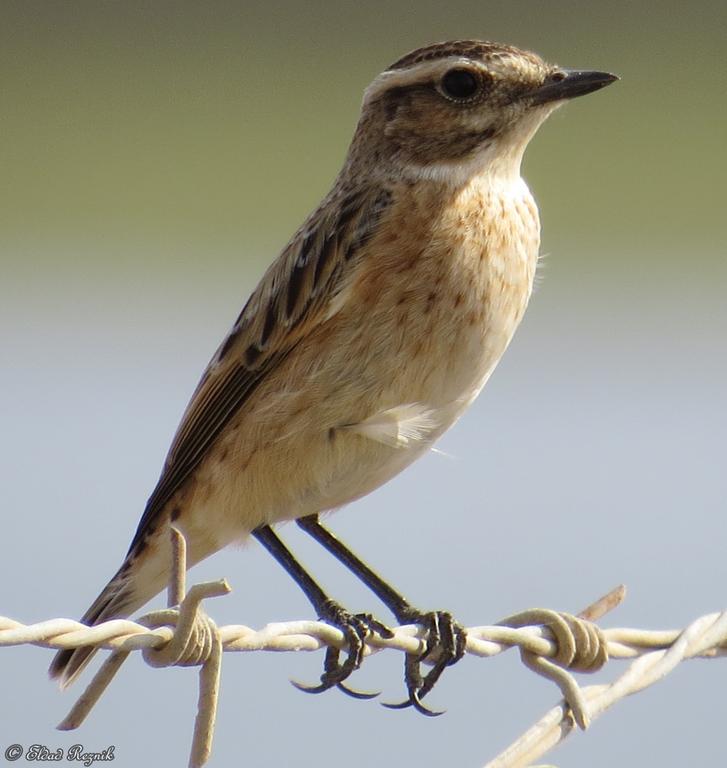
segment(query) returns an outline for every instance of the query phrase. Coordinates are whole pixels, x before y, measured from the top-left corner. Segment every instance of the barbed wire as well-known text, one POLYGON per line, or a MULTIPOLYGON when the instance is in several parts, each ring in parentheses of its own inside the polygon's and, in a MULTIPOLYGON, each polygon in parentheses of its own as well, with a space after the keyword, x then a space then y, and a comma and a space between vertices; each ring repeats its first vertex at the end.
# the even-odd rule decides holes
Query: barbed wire
MULTIPOLYGON (((564 699, 483 768, 516 768, 529 765, 569 736, 576 728, 584 729, 616 702, 659 681, 686 658, 711 658, 727 655, 727 611, 701 617, 682 630, 652 631, 620 628, 600 629, 595 622, 622 602, 626 591, 621 585, 576 615, 543 609, 528 610, 491 625, 467 628, 466 654, 487 658, 517 646, 526 666, 558 684, 564 699), (622 675, 609 684, 580 687, 573 673, 601 670, 609 659, 635 659, 622 675)), ((138 621, 112 620, 91 628, 69 619, 57 619, 26 625, 0 615, 0 647, 31 644, 56 650, 92 646, 112 651, 58 729, 71 730, 80 726, 131 652, 139 649, 150 666, 200 666, 198 704, 189 762, 190 768, 200 768, 210 757, 219 689, 222 652, 276 651, 281 652, 314 651, 333 646, 345 650, 347 641, 341 630, 320 621, 295 621, 268 624, 259 631, 243 625, 217 626, 202 608, 202 600, 231 592, 225 580, 197 584, 185 593, 186 549, 182 533, 172 528, 174 566, 169 587, 170 608, 144 615, 138 621)), ((394 627, 390 639, 371 634, 365 641, 364 657, 390 648, 409 654, 423 654, 426 641, 419 626, 394 627)))

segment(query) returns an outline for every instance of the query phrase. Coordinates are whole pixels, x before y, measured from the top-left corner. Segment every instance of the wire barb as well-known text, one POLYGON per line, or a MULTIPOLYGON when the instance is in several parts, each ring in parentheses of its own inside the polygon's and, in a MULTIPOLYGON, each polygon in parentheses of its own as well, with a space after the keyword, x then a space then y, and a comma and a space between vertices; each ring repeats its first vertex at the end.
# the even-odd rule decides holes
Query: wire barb
MULTIPOLYGON (((225 580, 194 585, 186 595, 186 542, 181 532, 171 525, 172 568, 168 592, 168 608, 147 614, 139 619, 139 625, 152 629, 172 628, 172 634, 166 641, 142 648, 142 657, 152 667, 185 666, 200 666, 198 706, 189 764, 190 768, 198 768, 204 765, 210 757, 218 699, 222 652, 220 633, 214 621, 202 610, 202 599, 228 594, 232 590, 225 580)), ((58 726, 58 730, 73 730, 81 725, 112 680, 129 654, 129 650, 116 650, 103 664, 67 716, 58 726)))
MULTIPOLYGON (((620 699, 656 683, 686 658, 711 658, 727 655, 727 612, 700 617, 684 630, 652 631, 619 628, 602 630, 592 623, 619 605, 626 592, 619 586, 576 615, 538 609, 522 612, 495 625, 465 628, 466 652, 469 656, 491 657, 517 646, 526 666, 556 682, 565 699, 484 768, 513 768, 530 764, 571 734, 577 725, 582 729, 620 699), (627 670, 611 684, 580 687, 573 673, 594 671, 613 658, 634 660, 627 670)), ((225 580, 194 585, 185 595, 185 565, 184 539, 178 531, 172 531, 174 556, 169 601, 179 600, 179 605, 145 615, 136 622, 116 619, 91 627, 62 618, 28 625, 0 616, 0 647, 30 644, 53 649, 95 646, 112 651, 59 728, 66 731, 80 726, 131 652, 139 649, 150 666, 200 665, 198 706, 189 765, 198 768, 210 758, 219 689, 222 652, 294 652, 346 648, 347 640, 342 630, 320 621, 297 621, 270 624, 257 631, 241 624, 218 627, 202 610, 203 599, 230 593, 225 580)), ((425 648, 424 630, 415 624, 392 628, 389 637, 374 632, 365 637, 362 658, 386 649, 397 650, 418 661, 425 648)))

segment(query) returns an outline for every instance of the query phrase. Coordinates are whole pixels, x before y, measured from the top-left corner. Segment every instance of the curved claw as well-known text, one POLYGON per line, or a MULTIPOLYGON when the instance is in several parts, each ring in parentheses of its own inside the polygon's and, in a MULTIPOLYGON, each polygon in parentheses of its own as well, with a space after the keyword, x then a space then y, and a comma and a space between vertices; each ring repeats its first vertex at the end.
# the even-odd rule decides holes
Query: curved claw
MULTIPOLYGON (((307 693, 318 694, 335 687, 349 676, 357 667, 360 663, 360 655, 355 648, 350 648, 348 656, 343 664, 339 664, 340 651, 336 648, 328 647, 324 662, 324 670, 318 685, 309 685, 290 680, 297 689, 307 693)), ((352 646, 355 641, 349 637, 352 646)))
POLYGON ((430 717, 437 717, 442 715, 446 711, 442 710, 432 710, 425 706, 421 701, 418 692, 415 692, 410 700, 411 705, 421 714, 430 717))
POLYGON ((405 680, 409 699, 398 704, 383 704, 389 709, 403 709, 411 706, 426 716, 438 716, 444 712, 432 710, 423 705, 421 700, 432 690, 446 668, 460 660, 465 653, 466 645, 466 632, 453 618, 448 612, 438 611, 423 613, 412 611, 406 618, 423 627, 425 633, 422 651, 415 655, 408 655, 405 660, 405 680), (430 656, 434 657, 431 661, 432 667, 424 677, 419 666, 430 656))
POLYGON ((369 700, 378 697, 381 692, 368 692, 355 690, 347 686, 344 683, 340 682, 335 686, 341 691, 354 698, 361 700, 369 700))
POLYGON ((317 685, 309 685, 293 679, 288 680, 296 689, 305 693, 318 694, 330 689, 331 686, 322 682, 317 685))
POLYGON ((392 709, 404 709, 412 706, 421 714, 431 717, 443 714, 443 711, 437 711, 429 709, 421 702, 421 698, 430 690, 436 680, 429 682, 429 674, 426 678, 422 678, 419 667, 420 663, 418 656, 406 656, 405 663, 405 679, 409 695, 408 699, 397 704, 384 703, 383 706, 392 709))
POLYGON ((362 699, 373 698, 379 694, 377 693, 361 692, 346 688, 342 683, 358 666, 354 664, 355 658, 347 658, 343 665, 339 665, 337 661, 338 653, 331 653, 332 663, 327 655, 325 666, 325 670, 321 677, 320 683, 316 685, 308 685, 295 680, 290 680, 291 684, 299 690, 306 693, 317 694, 324 692, 334 687, 339 687, 353 697, 362 699))
POLYGON ((439 679, 446 668, 454 664, 462 658, 464 654, 466 645, 466 634, 461 630, 454 630, 452 638, 452 645, 448 646, 450 649, 450 653, 441 656, 424 678, 418 690, 418 694, 422 698, 430 692, 439 679))
POLYGON ((386 702, 381 702, 381 706, 393 710, 399 710, 407 708, 413 705, 412 704, 411 700, 406 700, 398 703, 386 702))
POLYGON ((445 713, 443 711, 431 710, 422 703, 420 699, 417 691, 412 691, 410 699, 397 703, 392 703, 382 702, 382 706, 394 710, 401 710, 409 707, 413 707, 420 713, 429 717, 437 717, 445 713))
POLYGON ((337 603, 329 601, 325 607, 322 618, 343 631, 347 641, 347 655, 343 663, 339 663, 340 649, 333 647, 328 647, 324 662, 324 669, 318 685, 308 685, 292 680, 290 681, 297 689, 307 693, 318 694, 335 687, 354 698, 364 700, 375 698, 380 693, 358 691, 342 684, 363 662, 365 638, 374 631, 384 637, 394 636, 391 630, 368 614, 351 615, 337 603))

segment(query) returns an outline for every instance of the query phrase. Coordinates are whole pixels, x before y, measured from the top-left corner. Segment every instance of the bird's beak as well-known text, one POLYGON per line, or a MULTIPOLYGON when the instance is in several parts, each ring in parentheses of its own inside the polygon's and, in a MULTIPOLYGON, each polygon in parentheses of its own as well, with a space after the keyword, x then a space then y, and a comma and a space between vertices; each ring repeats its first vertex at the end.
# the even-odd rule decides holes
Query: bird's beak
POLYGON ((619 79, 616 75, 604 72, 594 71, 559 70, 548 78, 545 83, 529 94, 532 103, 536 105, 573 98, 591 93, 604 87, 619 79))

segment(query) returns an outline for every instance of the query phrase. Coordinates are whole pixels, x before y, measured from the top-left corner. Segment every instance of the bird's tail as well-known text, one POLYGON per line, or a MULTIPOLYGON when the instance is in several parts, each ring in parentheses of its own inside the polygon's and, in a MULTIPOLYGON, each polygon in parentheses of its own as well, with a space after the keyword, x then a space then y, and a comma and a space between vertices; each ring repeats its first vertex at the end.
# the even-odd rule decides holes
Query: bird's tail
MULTIPOLYGON (((93 626, 112 619, 124 618, 141 606, 149 598, 140 598, 135 595, 135 591, 129 577, 130 563, 128 559, 109 582, 83 616, 81 622, 89 626, 93 626)), ((72 683, 90 661, 97 649, 94 645, 72 649, 59 650, 53 659, 49 669, 50 678, 59 678, 61 688, 66 688, 72 683)))

